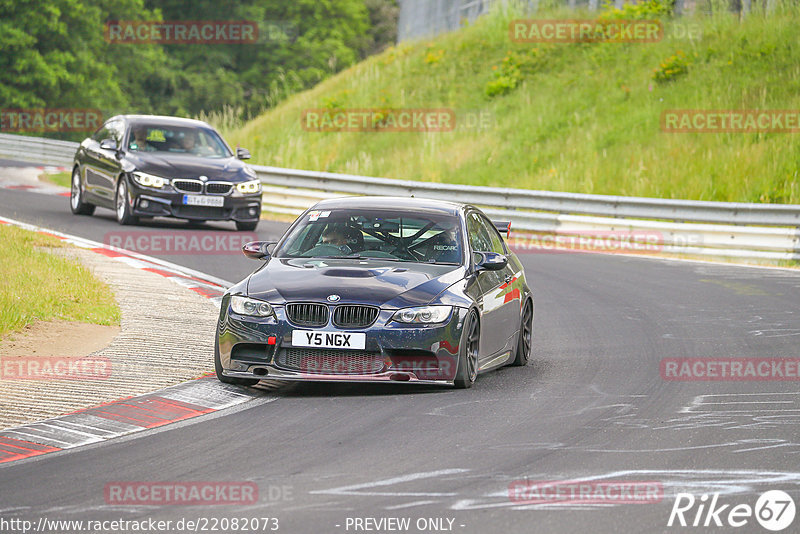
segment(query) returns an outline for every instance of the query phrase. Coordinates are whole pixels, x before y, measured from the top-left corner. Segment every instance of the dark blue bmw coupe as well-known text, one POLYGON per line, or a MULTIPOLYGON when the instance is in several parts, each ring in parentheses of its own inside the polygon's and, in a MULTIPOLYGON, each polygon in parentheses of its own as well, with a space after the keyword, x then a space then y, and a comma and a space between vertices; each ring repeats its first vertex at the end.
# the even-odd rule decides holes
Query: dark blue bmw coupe
POLYGON ((441 201, 410 198, 356 197, 321 201, 300 216, 278 243, 254 242, 243 247, 245 256, 265 261, 252 275, 229 289, 222 300, 215 345, 215 371, 221 382, 252 385, 263 379, 351 382, 357 381, 427 383, 469 388, 479 373, 505 365, 525 365, 530 358, 534 301, 520 262, 501 237, 508 223, 493 223, 474 206, 441 201))

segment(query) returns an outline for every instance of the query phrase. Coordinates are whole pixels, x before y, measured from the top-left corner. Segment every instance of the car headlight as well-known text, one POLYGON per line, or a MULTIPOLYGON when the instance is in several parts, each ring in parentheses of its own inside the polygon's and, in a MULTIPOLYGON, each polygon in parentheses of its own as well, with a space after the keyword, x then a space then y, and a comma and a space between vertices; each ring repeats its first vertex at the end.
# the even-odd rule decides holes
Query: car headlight
POLYGON ((260 180, 250 180, 252 181, 243 182, 236 185, 238 191, 243 194, 249 194, 261 192, 261 184, 260 180))
POLYGON ((440 323, 446 321, 449 317, 452 310, 452 306, 424 306, 420 307, 407 308, 399 310, 394 314, 393 319, 398 322, 416 324, 427 324, 440 323))
POLYGON ((139 171, 137 171, 132 173, 134 180, 140 185, 147 187, 158 188, 162 188, 168 181, 164 178, 139 171))
POLYGON ((273 315, 273 309, 267 302, 242 296, 231 296, 230 304, 232 311, 240 315, 264 317, 273 315))

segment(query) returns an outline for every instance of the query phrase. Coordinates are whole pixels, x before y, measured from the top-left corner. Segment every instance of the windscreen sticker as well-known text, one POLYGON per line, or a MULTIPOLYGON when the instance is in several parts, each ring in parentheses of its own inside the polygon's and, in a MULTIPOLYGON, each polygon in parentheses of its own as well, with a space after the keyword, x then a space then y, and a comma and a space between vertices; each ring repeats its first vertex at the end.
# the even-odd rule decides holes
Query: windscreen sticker
POLYGON ((148 134, 146 139, 149 141, 161 142, 165 142, 166 140, 164 131, 156 129, 151 129, 148 134))
POLYGON ((331 212, 332 211, 323 211, 315 210, 310 212, 309 213, 309 221, 315 221, 319 219, 320 218, 326 218, 330 216, 331 212))

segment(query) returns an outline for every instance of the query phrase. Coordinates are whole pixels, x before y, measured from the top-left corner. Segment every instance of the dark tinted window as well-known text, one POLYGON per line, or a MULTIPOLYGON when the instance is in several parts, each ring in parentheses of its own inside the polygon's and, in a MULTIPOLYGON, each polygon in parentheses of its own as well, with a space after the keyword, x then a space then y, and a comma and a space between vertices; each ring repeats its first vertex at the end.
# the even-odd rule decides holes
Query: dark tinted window
POLYGON ((117 143, 118 146, 121 146, 124 132, 124 125, 122 121, 111 121, 107 123, 108 138, 114 139, 117 143))
POLYGON ((477 213, 473 212, 468 216, 468 229, 470 244, 473 251, 477 251, 486 252, 493 251, 492 242, 490 235, 486 230, 485 226, 482 221, 480 216, 477 213))
POLYGON ((492 222, 485 217, 480 217, 483 226, 486 233, 489 237, 491 243, 491 247, 490 251, 502 254, 506 253, 502 237, 501 236, 492 222))
POLYGON ((492 223, 485 217, 473 211, 468 217, 468 228, 470 243, 473 251, 488 252, 494 252, 502 254, 506 253, 502 238, 492 223))
POLYGON ((107 122, 92 135, 92 139, 98 142, 108 139, 112 139, 116 141, 118 146, 121 146, 124 130, 124 124, 120 119, 107 122))
POLYGON ((99 142, 110 137, 109 131, 106 124, 102 125, 92 136, 92 140, 99 142))

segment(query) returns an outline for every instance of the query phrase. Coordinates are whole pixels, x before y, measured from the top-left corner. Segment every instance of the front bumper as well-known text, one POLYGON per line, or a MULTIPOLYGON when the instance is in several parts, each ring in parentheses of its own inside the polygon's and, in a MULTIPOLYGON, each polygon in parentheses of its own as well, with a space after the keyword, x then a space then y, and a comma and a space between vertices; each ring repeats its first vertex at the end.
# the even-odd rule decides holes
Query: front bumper
POLYGON ((156 217, 172 217, 193 220, 230 220, 243 222, 260 220, 262 193, 244 195, 231 193, 227 195, 208 195, 206 196, 222 197, 224 201, 223 207, 198 206, 184 205, 183 200, 185 193, 170 189, 158 189, 143 187, 132 180, 128 180, 132 213, 137 216, 156 217))
POLYGON ((274 307, 275 316, 267 318, 243 317, 230 312, 227 295, 223 300, 217 331, 220 362, 225 376, 238 378, 325 382, 397 382, 452 385, 457 372, 459 347, 463 325, 467 314, 467 309, 455 308, 448 322, 427 326, 410 326, 390 320, 396 310, 381 310, 376 321, 369 327, 361 329, 340 329, 330 325, 316 329, 293 325, 288 320, 283 307, 274 307), (365 350, 355 351, 343 349, 313 349, 292 346, 292 331, 296 329, 345 332, 362 332, 366 334, 365 350))

